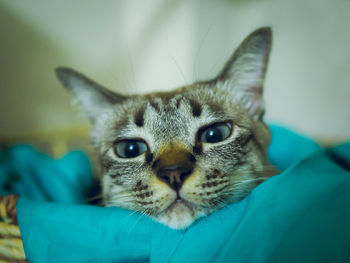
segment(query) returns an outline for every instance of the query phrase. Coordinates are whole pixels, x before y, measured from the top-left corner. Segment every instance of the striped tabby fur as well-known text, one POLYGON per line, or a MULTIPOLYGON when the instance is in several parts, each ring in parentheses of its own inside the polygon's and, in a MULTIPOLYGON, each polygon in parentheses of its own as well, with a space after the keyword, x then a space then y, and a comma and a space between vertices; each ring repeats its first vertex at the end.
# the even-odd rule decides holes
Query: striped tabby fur
POLYGON ((103 199, 106 206, 116 206, 141 212, 170 227, 178 229, 187 227, 200 217, 207 215, 229 203, 235 202, 245 197, 253 188, 276 172, 267 160, 267 148, 270 142, 270 131, 262 120, 264 109, 262 89, 271 43, 271 30, 267 28, 260 28, 247 37, 229 60, 219 75, 214 80, 197 82, 177 89, 171 92, 160 92, 143 95, 124 96, 110 91, 73 70, 59 67, 56 72, 60 80, 83 108, 92 121, 92 137, 94 145, 99 153, 102 167, 102 177, 103 199), (143 141, 148 148, 145 152, 133 158, 123 158, 116 153, 116 141, 135 139, 143 141), (221 141, 213 143, 200 140, 201 133, 207 126, 221 124, 231 129, 228 137, 221 141))

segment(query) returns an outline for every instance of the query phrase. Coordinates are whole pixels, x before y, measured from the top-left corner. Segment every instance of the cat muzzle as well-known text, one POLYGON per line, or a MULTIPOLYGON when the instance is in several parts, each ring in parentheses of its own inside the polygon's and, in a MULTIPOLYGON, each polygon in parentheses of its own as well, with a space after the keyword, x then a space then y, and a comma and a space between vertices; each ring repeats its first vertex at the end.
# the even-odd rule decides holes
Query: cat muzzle
POLYGON ((190 163, 183 163, 181 164, 161 167, 157 172, 157 177, 162 181, 166 183, 173 189, 177 192, 177 199, 180 199, 179 192, 180 189, 186 179, 192 174, 193 170, 193 165, 190 163))
POLYGON ((174 146, 170 146, 161 153, 153 164, 153 168, 157 177, 162 181, 166 183, 169 187, 176 191, 179 200, 180 199, 179 192, 182 186, 185 181, 192 173, 194 169, 196 160, 194 156, 190 152, 183 148, 174 146))

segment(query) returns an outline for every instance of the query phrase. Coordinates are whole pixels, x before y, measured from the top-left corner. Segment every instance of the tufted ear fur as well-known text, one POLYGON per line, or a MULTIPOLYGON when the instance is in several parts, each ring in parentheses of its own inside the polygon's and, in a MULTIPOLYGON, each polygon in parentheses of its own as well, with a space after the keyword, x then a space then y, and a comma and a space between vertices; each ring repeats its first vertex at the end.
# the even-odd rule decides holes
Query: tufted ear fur
POLYGON ((97 146, 101 137, 104 132, 104 128, 105 120, 113 114, 113 105, 117 104, 123 101, 126 97, 122 95, 112 92, 81 74, 71 69, 60 67, 55 70, 57 76, 66 89, 70 92, 74 99, 83 109, 90 119, 92 124, 92 128, 91 135, 94 145, 97 146))
POLYGON ((272 38, 272 33, 270 27, 263 27, 265 28, 260 28, 251 33, 241 44, 226 64, 218 76, 215 80, 217 84, 234 92, 234 97, 247 108, 249 113, 256 119, 261 119, 264 112, 264 105, 262 96, 263 92, 263 84, 271 46, 272 38))
POLYGON ((80 73, 68 68, 60 67, 55 70, 55 71, 58 78, 64 86, 71 94, 76 102, 81 105, 83 109, 91 120, 93 124, 99 119, 102 114, 110 109, 112 105, 121 102, 125 97, 109 90, 89 79, 80 73))

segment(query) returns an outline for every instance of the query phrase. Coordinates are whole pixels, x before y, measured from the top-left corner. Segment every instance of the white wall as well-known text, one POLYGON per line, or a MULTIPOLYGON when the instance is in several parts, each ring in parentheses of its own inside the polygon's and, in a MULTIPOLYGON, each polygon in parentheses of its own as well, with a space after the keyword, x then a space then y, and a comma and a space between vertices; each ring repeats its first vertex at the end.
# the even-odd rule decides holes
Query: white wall
POLYGON ((124 93, 146 92, 156 90, 165 90, 197 80, 213 77, 243 38, 251 31, 260 26, 272 26, 274 34, 274 43, 265 88, 268 121, 283 123, 314 138, 332 141, 350 140, 350 1, 304 0, 284 1, 271 0, 261 1, 247 0, 191 1, 181 0, 163 1, 159 0, 99 1, 88 0, 58 1, 33 0, 29 1, 11 0, 0 0, 0 30, 2 38, 0 44, 0 77, 2 81, 0 93, 0 135, 4 136, 29 130, 79 125, 86 122, 77 117, 77 110, 70 107, 69 97, 55 79, 52 70, 59 64, 73 67, 111 88, 124 93))

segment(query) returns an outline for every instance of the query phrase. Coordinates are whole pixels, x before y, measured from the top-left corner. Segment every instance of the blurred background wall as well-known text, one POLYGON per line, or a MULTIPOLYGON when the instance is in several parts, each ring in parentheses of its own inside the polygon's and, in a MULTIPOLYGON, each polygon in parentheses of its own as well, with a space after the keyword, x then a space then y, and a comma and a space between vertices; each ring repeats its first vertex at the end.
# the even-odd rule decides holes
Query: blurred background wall
MULTIPOLYGON (((52 1, 38 0, 25 1, 17 0, 0 0, 0 141, 28 140, 61 131, 86 138, 88 128, 86 119, 79 117, 78 110, 71 106, 70 97, 57 81, 53 72, 54 68, 60 65, 72 67, 112 89, 126 94, 147 92, 157 90, 166 90, 198 80, 211 78, 216 74, 243 38, 256 28, 263 26, 273 26, 274 43, 265 85, 265 96, 267 107, 266 119, 271 122, 283 124, 325 143, 336 143, 350 138, 350 0, 297 0, 289 1, 265 0, 218 0, 214 1, 156 0, 95 1, 91 0, 52 1)), ((63 146, 56 151, 65 151, 63 146)))

